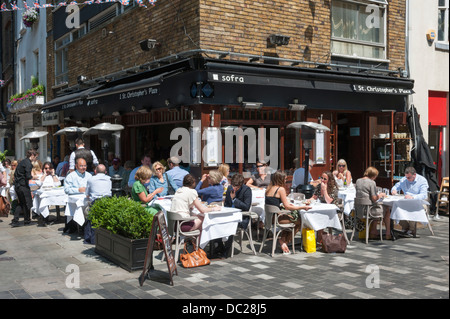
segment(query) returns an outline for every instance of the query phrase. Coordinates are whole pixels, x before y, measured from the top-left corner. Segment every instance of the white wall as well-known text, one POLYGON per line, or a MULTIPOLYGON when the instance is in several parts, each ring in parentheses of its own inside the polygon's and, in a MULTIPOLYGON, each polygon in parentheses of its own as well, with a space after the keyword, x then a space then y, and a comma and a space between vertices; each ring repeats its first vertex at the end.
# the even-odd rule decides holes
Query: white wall
POLYGON ((428 91, 438 91, 449 92, 449 50, 444 51, 436 49, 437 36, 435 41, 429 45, 426 35, 429 29, 434 29, 437 35, 438 26, 438 0, 408 0, 409 4, 409 47, 410 77, 415 81, 414 88, 415 93, 410 97, 410 104, 414 104, 420 116, 420 121, 426 142, 428 139, 428 91))

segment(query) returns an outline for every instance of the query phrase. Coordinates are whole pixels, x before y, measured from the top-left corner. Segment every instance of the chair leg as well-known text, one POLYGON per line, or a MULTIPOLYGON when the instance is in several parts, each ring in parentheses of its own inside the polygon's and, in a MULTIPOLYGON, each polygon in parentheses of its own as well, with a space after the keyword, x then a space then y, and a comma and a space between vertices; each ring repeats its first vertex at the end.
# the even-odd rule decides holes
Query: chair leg
MULTIPOLYGON (((431 225, 428 213, 426 213, 426 215, 428 222, 428 228, 430 231, 432 235, 433 236, 434 236, 434 232, 431 225)), ((435 213, 438 214, 438 212, 435 213)))
POLYGON ((268 230, 264 229, 263 240, 262 240, 259 252, 260 254, 262 251, 262 249, 265 243, 265 241, 267 237, 267 231, 268 230))
POLYGON ((251 224, 249 224, 249 227, 248 227, 246 232, 248 240, 249 240, 250 246, 254 254, 257 255, 253 242, 252 235, 252 231, 251 224))
POLYGON ((343 231, 343 234, 345 239, 347 243, 347 244, 351 244, 350 243, 347 236, 345 225, 345 219, 343 214, 342 216, 341 223, 343 231))
POLYGON ((296 229, 292 228, 292 253, 295 254, 295 230, 296 229))
POLYGON ((365 228, 366 234, 365 234, 366 236, 366 244, 368 244, 369 230, 370 225, 368 215, 366 218, 366 230, 365 228))

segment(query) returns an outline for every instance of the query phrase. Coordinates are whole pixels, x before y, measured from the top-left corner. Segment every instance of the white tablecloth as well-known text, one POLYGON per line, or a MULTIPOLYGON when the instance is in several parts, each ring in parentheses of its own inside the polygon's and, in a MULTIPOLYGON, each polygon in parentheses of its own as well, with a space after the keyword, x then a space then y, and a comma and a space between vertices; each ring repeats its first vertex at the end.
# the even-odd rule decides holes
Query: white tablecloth
POLYGON ((68 195, 68 199, 65 210, 65 216, 67 216, 67 222, 69 222, 72 218, 81 226, 84 224, 85 220, 83 211, 84 207, 88 205, 88 201, 86 195, 84 194, 79 194, 75 195, 68 195))
MULTIPOLYGON (((242 221, 242 214, 240 209, 228 207, 222 207, 222 211, 216 211, 204 214, 204 220, 202 226, 202 232, 200 240, 200 248, 204 248, 210 240, 214 239, 227 237, 236 233, 238 222, 242 221)), ((158 204, 162 209, 166 217, 167 222, 167 211, 170 211, 171 205, 171 199, 164 198, 162 199, 157 199, 151 202, 151 204, 158 204)), ((199 213, 197 209, 194 208, 193 213, 199 213)))
POLYGON ((391 212, 390 218, 397 222, 401 220, 413 221, 420 222, 425 225, 428 224, 428 219, 423 205, 430 205, 427 201, 423 200, 413 199, 405 199, 404 196, 388 196, 387 198, 383 199, 382 203, 383 205, 392 207, 391 212))
POLYGON ((343 200, 344 208, 344 214, 349 215, 354 208, 354 201, 356 194, 356 189, 353 187, 352 187, 344 189, 340 189, 337 196, 343 200))
POLYGON ((32 210, 37 214, 42 215, 45 219, 49 214, 49 206, 66 206, 68 199, 68 195, 64 191, 64 187, 57 187, 59 188, 41 189, 37 190, 33 199, 33 206, 32 210))
POLYGON ((326 204, 318 203, 313 205, 311 209, 307 211, 303 210, 300 211, 302 219, 302 228, 308 228, 312 229, 316 231, 330 227, 340 230, 342 230, 341 224, 338 217, 337 212, 339 209, 336 205, 332 204, 326 204))

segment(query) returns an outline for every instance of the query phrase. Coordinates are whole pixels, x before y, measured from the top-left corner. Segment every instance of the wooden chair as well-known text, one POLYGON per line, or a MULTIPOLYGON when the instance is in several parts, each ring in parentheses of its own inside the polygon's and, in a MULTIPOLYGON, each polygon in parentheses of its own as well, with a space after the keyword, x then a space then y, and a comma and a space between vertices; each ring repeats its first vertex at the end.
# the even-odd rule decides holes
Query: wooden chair
POLYGON ((443 212, 447 214, 449 213, 449 177, 444 177, 441 183, 441 187, 438 195, 437 206, 437 210, 436 214, 437 214, 442 211, 443 212))

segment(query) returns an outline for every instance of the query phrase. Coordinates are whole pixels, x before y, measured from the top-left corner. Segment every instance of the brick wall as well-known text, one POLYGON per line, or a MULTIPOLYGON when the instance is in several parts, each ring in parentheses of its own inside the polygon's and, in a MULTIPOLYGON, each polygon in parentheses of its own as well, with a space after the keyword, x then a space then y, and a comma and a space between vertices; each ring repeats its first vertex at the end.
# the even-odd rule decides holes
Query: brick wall
MULTIPOLYGON (((91 31, 86 35, 70 44, 68 56, 69 64, 69 86, 75 85, 79 75, 85 75, 90 79, 106 75, 176 53, 196 49, 210 49, 260 55, 276 55, 281 58, 322 62, 329 62, 330 36, 330 20, 331 0, 276 0, 159 0, 154 7, 142 8, 136 7, 113 19, 110 23, 91 31), (268 47, 267 38, 272 33, 290 35, 290 45, 277 47, 268 47), (149 38, 155 39, 161 44, 158 48, 147 52, 140 49, 139 41, 149 38)), ((388 41, 387 56, 390 61, 389 69, 395 70, 399 67, 404 67, 405 29, 405 0, 391 0, 388 7, 387 34, 388 41)), ((47 37, 49 100, 53 98, 51 89, 54 78, 53 38, 47 37)), ((47 21, 49 33, 53 27, 50 13, 47 21)))

